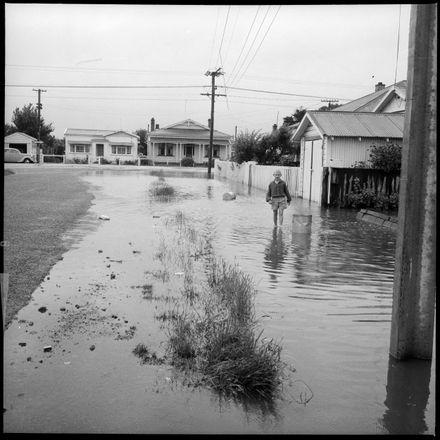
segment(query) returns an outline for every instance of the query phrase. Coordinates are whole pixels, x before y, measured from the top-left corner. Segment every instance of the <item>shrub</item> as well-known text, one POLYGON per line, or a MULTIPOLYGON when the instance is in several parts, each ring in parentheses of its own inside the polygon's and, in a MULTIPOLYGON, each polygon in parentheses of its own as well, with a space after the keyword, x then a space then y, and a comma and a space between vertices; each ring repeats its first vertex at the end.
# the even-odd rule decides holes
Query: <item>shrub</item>
POLYGON ((285 155, 281 156, 279 163, 282 166, 299 166, 299 162, 297 159, 297 155, 295 154, 287 154, 289 155, 285 155))
POLYGON ((241 132, 237 137, 233 143, 232 148, 233 154, 231 160, 240 164, 244 162, 255 160, 256 156, 256 152, 261 138, 259 132, 255 130, 251 132, 246 131, 245 133, 241 132))
POLYGON ((371 167, 377 169, 381 169, 387 172, 396 172, 400 171, 401 167, 401 161, 402 149, 400 145, 391 143, 386 145, 378 146, 374 145, 371 147, 370 156, 371 167))
POLYGON ((194 159, 190 157, 184 157, 181 161, 181 166, 189 167, 193 167, 194 165, 194 159))

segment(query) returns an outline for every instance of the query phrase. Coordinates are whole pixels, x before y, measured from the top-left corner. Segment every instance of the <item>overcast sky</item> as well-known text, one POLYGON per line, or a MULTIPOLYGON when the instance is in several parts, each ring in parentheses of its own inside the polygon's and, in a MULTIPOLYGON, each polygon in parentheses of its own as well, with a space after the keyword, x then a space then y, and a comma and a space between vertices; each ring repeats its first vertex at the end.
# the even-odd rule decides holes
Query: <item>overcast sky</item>
POLYGON ((224 74, 216 78, 217 93, 228 95, 216 97, 215 106, 215 128, 226 133, 257 130, 268 133, 274 123, 280 124, 300 106, 312 110, 326 104, 322 99, 339 99, 340 104, 373 92, 375 84, 380 81, 388 85, 406 78, 410 11, 410 4, 346 5, 196 5, 15 4, 5 4, 5 123, 11 123, 13 110, 38 101, 35 89, 42 88, 42 117, 55 128, 53 134, 61 139, 66 128, 122 129, 129 132, 148 127, 153 116, 161 128, 188 118, 206 125, 210 114, 210 97, 200 94, 210 92, 212 78, 204 74, 222 67, 224 74), (89 86, 85 88, 75 88, 71 86, 89 86))

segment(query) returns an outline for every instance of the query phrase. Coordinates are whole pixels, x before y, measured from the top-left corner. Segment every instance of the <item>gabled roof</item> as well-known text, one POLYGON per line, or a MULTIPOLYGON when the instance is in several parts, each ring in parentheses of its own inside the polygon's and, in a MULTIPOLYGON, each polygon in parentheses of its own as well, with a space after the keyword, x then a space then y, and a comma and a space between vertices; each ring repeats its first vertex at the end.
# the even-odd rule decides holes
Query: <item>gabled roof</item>
MULTIPOLYGON (((191 119, 187 119, 177 123, 169 125, 161 129, 157 129, 148 133, 149 138, 154 137, 165 139, 166 138, 176 138, 204 140, 209 140, 210 136, 210 128, 191 119)), ((213 133, 213 137, 218 140, 229 140, 232 136, 214 129, 213 133)))
POLYGON ((31 140, 35 142, 37 141, 37 139, 25 133, 16 131, 18 132, 16 132, 12 133, 6 136, 5 137, 4 139, 6 140, 13 136, 19 135, 30 139, 31 140))
POLYGON ((378 113, 366 112, 308 111, 304 116, 298 128, 293 135, 293 140, 299 140, 308 126, 313 125, 321 136, 350 137, 389 138, 395 138, 399 139, 403 137, 404 113, 378 113))
POLYGON ((402 80, 402 81, 378 91, 349 102, 338 107, 331 111, 364 112, 375 112, 379 111, 383 103, 384 99, 392 97, 395 94, 401 98, 406 99, 407 80, 402 80))
POLYGON ((121 133, 125 135, 129 135, 130 136, 139 138, 139 136, 120 130, 116 130, 94 129, 86 129, 70 128, 66 128, 64 135, 84 135, 94 137, 96 138, 105 137, 112 135, 121 133))

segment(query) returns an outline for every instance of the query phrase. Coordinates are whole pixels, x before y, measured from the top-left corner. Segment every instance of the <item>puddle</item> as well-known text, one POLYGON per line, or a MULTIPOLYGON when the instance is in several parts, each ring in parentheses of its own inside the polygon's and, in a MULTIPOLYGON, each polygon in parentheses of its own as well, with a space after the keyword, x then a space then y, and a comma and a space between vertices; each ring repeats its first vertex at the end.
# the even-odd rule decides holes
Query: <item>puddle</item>
POLYGON ((150 185, 161 176, 157 173, 91 170, 84 175, 95 195, 91 210, 64 238, 72 247, 55 266, 5 333, 4 366, 4 432, 256 434, 339 434, 434 433, 434 361, 395 365, 388 357, 394 264, 395 236, 393 232, 357 221, 355 212, 322 208, 296 199, 286 212, 283 229, 274 229, 264 192, 230 182, 204 178, 175 170, 165 170, 164 180, 176 190, 171 197, 151 194, 150 185), (186 270, 163 267, 160 260, 160 237, 167 233, 167 219, 181 212, 190 219, 195 235, 206 237, 216 254, 251 276, 257 288, 256 310, 266 337, 280 341, 283 359, 296 369, 292 379, 283 385, 293 398, 277 401, 272 405, 223 399, 203 387, 193 388, 182 373, 163 362, 144 362, 132 352, 141 343, 160 360, 166 355, 165 317, 180 294, 179 289, 185 281, 186 270), (305 234, 291 233, 292 214, 299 212, 312 215, 311 233, 305 234), (230 190, 237 194, 236 200, 224 201, 221 197, 230 190), (110 220, 99 220, 100 215, 106 215, 110 220))

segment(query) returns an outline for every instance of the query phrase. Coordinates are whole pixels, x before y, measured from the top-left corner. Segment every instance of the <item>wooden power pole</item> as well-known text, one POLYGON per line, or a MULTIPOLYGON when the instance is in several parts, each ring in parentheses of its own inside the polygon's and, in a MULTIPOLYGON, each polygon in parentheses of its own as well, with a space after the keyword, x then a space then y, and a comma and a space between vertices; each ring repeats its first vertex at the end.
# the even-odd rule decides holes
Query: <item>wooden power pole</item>
POLYGON ((40 140, 41 134, 41 121, 40 112, 42 108, 41 99, 41 92, 45 92, 48 90, 37 89, 33 89, 33 91, 37 91, 38 93, 38 101, 37 105, 38 117, 38 141, 37 146, 38 144, 37 151, 37 159, 39 163, 40 161, 40 152, 41 138, 40 140))
POLYGON ((211 176, 212 161, 213 145, 214 118, 214 108, 215 96, 227 96, 223 94, 215 94, 216 87, 215 86, 215 78, 220 75, 224 74, 219 67, 217 70, 213 72, 208 71, 204 74, 207 76, 211 76, 212 80, 211 89, 211 94, 206 93, 201 95, 211 96, 211 108, 210 131, 210 138, 208 160, 208 178, 212 177, 211 176))
POLYGON ((396 246, 396 263, 394 277, 393 301, 390 346, 390 354, 399 361, 407 358, 432 359, 434 323, 435 318, 436 274, 436 141, 437 85, 437 3, 431 4, 412 4, 411 9, 409 44, 406 106, 404 124, 398 219, 398 228, 396 246))

